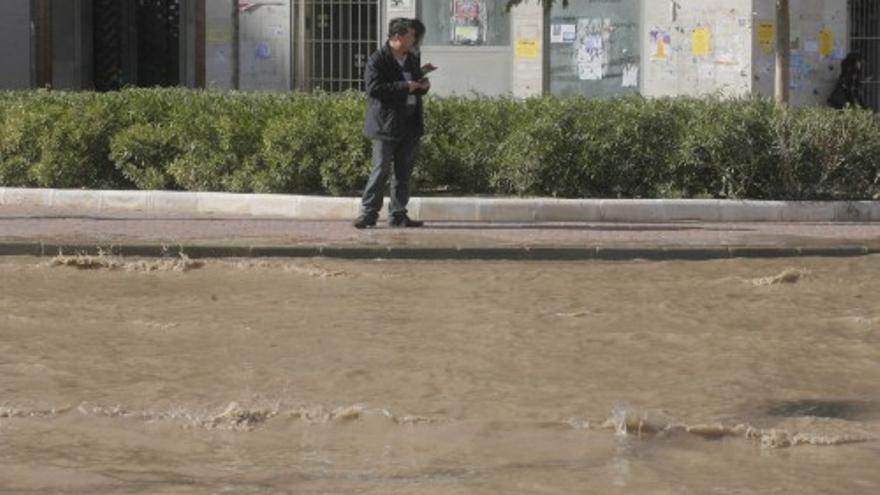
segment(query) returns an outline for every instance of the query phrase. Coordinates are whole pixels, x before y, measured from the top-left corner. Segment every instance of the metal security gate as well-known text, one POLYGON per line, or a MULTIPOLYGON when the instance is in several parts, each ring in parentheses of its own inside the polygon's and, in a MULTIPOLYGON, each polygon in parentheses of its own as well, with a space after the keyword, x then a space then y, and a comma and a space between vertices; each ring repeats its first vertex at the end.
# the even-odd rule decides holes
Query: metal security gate
POLYGON ((381 29, 379 0, 304 0, 305 11, 302 42, 304 48, 300 53, 306 58, 300 66, 306 72, 300 76, 304 78, 304 89, 319 89, 331 92, 350 90, 363 90, 363 71, 369 56, 378 47, 381 29))
POLYGON ((876 111, 880 110, 880 68, 880 0, 850 0, 849 5, 850 33, 850 52, 858 52, 863 57, 865 64, 863 71, 865 78, 863 82, 863 95, 866 105, 876 111))

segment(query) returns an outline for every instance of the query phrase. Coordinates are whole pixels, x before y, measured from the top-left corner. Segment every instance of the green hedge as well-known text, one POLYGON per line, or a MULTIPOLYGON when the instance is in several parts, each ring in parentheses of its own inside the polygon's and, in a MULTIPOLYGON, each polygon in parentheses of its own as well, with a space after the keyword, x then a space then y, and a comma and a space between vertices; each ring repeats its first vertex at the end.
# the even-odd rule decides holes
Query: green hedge
MULTIPOLYGON (((880 199, 880 119, 869 111, 836 111, 818 107, 781 109, 763 99, 627 98, 607 100, 547 97, 534 99, 437 97, 426 100, 427 128, 415 172, 416 189, 423 193, 481 194, 608 198, 641 198, 880 199)), ((134 89, 111 93, 65 92, 52 91, 0 92, 0 185, 13 187, 124 188, 347 195, 359 193, 368 175, 370 143, 361 136, 364 97, 359 94, 250 94, 172 89, 134 89)))

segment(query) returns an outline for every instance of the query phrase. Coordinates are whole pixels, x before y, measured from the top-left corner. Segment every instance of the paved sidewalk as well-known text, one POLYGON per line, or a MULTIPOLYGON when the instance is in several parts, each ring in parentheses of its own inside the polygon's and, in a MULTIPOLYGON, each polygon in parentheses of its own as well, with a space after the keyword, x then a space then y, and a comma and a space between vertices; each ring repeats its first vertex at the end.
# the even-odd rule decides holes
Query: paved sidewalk
POLYGON ((777 257, 782 256, 831 255, 842 256, 880 253, 880 223, 710 223, 688 222, 666 223, 476 223, 432 222, 422 229, 390 229, 382 225, 360 232, 344 221, 313 221, 209 215, 153 214, 124 211, 115 212, 35 207, 7 207, 0 208, 0 254, 48 256, 62 253, 109 251, 122 255, 137 256, 174 255, 182 251, 192 257, 319 256, 358 258, 539 259, 705 259, 744 256, 777 257))

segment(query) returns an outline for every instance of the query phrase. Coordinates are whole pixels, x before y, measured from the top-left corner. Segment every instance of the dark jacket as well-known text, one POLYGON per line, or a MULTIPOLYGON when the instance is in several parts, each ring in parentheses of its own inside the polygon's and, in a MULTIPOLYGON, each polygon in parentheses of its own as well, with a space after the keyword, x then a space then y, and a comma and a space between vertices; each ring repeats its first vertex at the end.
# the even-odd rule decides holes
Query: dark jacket
POLYGON ((370 139, 387 140, 401 139, 407 132, 420 138, 424 133, 424 123, 422 97, 425 91, 415 92, 417 99, 415 114, 407 118, 407 99, 409 95, 408 84, 404 76, 404 70, 409 71, 414 81, 423 77, 417 56, 408 55, 403 70, 395 58, 388 44, 371 55, 365 69, 364 77, 367 102, 364 126, 364 135, 370 139))
POLYGON ((841 69, 841 73, 834 90, 828 100, 828 103, 835 108, 841 109, 848 105, 859 108, 866 108, 862 96, 862 71, 857 65, 855 60, 850 60, 847 58, 842 64, 841 69))

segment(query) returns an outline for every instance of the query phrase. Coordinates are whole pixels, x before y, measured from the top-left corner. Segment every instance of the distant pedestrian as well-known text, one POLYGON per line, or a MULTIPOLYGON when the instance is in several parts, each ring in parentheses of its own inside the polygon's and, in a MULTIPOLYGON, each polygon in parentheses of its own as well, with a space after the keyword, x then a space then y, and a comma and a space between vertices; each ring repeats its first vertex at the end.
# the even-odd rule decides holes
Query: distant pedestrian
POLYGON ((372 140, 372 169, 362 198, 361 213, 354 222, 354 226, 359 229, 375 226, 382 206, 385 183, 390 174, 389 227, 421 227, 424 223, 409 218, 406 208, 410 198, 409 182, 421 137, 424 133, 424 123, 422 98, 431 88, 430 81, 425 78, 416 56, 411 53, 416 44, 416 29, 413 19, 397 18, 389 23, 388 40, 384 46, 372 54, 366 66, 364 76, 367 98, 364 135, 372 140))
POLYGON ((834 90, 828 100, 829 105, 835 108, 840 109, 849 106, 857 108, 866 108, 862 96, 862 91, 863 69, 864 63, 860 54, 853 52, 848 54, 841 64, 841 73, 834 90))

